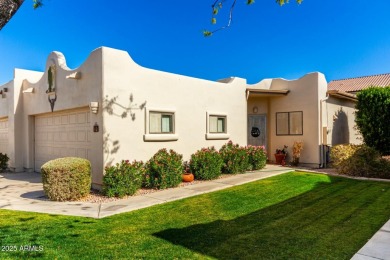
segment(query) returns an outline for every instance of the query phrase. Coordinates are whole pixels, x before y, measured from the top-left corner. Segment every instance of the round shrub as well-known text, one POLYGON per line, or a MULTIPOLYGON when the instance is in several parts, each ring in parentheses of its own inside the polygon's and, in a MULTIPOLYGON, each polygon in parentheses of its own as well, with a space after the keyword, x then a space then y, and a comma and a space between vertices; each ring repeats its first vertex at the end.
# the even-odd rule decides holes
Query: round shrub
POLYGON ((234 142, 230 141, 228 143, 222 146, 219 152, 223 161, 223 165, 222 170, 223 173, 232 174, 241 173, 245 173, 248 168, 250 168, 249 165, 249 157, 245 148, 246 147, 241 147, 237 144, 233 144, 233 143, 234 142))
POLYGON ((143 178, 145 171, 144 165, 142 161, 134 161, 131 163, 127 160, 122 160, 121 163, 116 163, 116 166, 105 167, 105 174, 103 177, 103 192, 106 196, 111 197, 123 197, 127 195, 133 195, 141 186, 143 178))
POLYGON ((86 159, 74 157, 67 157, 65 158, 60 158, 46 162, 41 168, 41 172, 44 192, 50 200, 59 201, 72 201, 84 197, 89 194, 91 186, 91 163, 86 159))
POLYGON ((264 146, 252 146, 250 145, 246 147, 246 151, 249 158, 249 161, 248 170, 257 170, 261 169, 265 167, 267 158, 265 148, 264 146))
POLYGON ((221 174, 221 168, 223 164, 222 158, 221 157, 217 150, 213 147, 209 148, 204 148, 191 155, 190 166, 191 172, 195 175, 195 179, 204 180, 209 180, 218 178, 221 174))
POLYGON ((181 183, 183 170, 183 166, 182 155, 178 154, 174 150, 170 150, 169 152, 165 149, 161 149, 146 163, 145 186, 152 188, 163 189, 177 186, 181 183))

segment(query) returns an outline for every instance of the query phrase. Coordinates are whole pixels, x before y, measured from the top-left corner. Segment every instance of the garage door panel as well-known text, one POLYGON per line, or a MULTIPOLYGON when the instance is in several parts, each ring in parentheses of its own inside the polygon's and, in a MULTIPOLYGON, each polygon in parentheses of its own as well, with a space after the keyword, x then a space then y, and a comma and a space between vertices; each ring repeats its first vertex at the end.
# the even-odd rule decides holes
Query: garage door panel
POLYGON ((89 117, 89 109, 69 112, 56 112, 49 114, 38 116, 36 116, 35 122, 35 171, 40 171, 40 167, 49 160, 62 157, 75 156, 88 159, 88 153, 90 149, 90 141, 89 134, 90 130, 89 117))

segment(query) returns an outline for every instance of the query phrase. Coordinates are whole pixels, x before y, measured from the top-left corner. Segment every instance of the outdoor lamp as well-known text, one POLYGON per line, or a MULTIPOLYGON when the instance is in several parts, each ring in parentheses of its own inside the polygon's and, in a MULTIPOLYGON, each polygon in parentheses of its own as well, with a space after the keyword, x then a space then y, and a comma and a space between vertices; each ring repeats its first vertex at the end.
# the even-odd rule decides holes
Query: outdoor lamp
POLYGON ((90 109, 92 113, 96 114, 98 113, 99 103, 97 102, 90 102, 90 109))

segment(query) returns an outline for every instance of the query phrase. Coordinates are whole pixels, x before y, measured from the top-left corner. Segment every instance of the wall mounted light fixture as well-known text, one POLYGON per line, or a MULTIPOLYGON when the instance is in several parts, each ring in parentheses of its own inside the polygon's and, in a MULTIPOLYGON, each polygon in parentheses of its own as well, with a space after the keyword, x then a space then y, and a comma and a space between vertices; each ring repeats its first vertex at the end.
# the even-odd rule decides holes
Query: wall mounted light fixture
POLYGON ((255 106, 253 108, 253 113, 257 114, 258 112, 258 108, 259 107, 255 106))
POLYGON ((48 96, 48 100, 50 104, 52 113, 54 110, 55 103, 57 99, 57 95, 55 93, 53 94, 54 93, 49 93, 48 96))
POLYGON ((97 102, 90 102, 90 109, 92 113, 96 114, 98 113, 99 103, 97 102))
POLYGON ((99 126, 96 121, 93 127, 93 132, 99 132, 99 126))

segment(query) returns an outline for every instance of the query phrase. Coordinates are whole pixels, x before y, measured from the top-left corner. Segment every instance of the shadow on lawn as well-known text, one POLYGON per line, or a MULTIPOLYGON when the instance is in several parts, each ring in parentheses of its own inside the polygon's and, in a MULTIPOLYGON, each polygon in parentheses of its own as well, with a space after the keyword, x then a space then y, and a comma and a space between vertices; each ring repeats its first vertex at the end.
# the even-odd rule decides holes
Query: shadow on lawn
MULTIPOLYGON (((264 259, 275 258, 280 259, 341 258, 349 259, 356 252, 379 227, 371 224, 371 233, 368 237, 355 234, 356 227, 369 219, 369 215, 375 213, 366 209, 371 197, 364 198, 359 187, 362 183, 354 180, 341 180, 337 178, 329 177, 332 183, 318 183, 314 188, 307 192, 279 203, 231 220, 219 220, 205 224, 199 224, 177 229, 169 229, 153 234, 155 236, 205 255, 222 259, 249 258, 264 259)), ((390 206, 386 213, 390 213, 390 206)))

